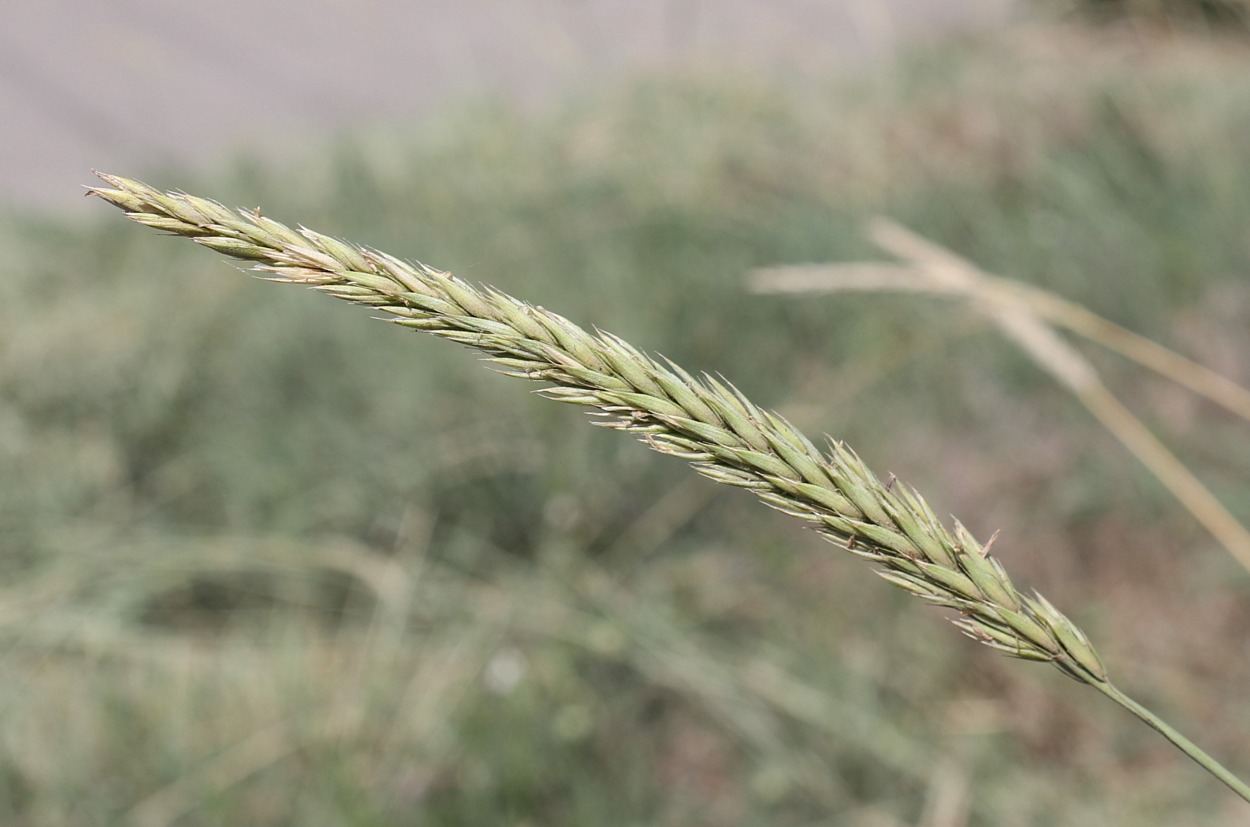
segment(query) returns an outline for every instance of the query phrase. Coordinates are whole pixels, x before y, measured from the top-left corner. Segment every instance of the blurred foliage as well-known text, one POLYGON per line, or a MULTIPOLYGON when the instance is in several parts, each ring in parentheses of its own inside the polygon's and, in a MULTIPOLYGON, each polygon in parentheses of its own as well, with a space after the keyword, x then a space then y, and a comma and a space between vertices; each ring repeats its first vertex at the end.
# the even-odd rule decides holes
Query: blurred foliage
MULTIPOLYGON (((981 652, 853 560, 755 505, 478 367, 465 352, 388 327, 329 300, 248 279, 188 243, 156 239, 105 213, 89 228, 15 215, 0 225, 0 562, 5 678, 0 683, 0 822, 11 825, 771 824, 940 825, 1228 824, 1223 792, 1147 731, 1050 673, 981 652)), ((861 77, 813 85, 735 76, 644 77, 535 115, 492 104, 466 105, 416 129, 349 134, 280 163, 256 157, 197 181, 183 171, 114 170, 242 205, 478 279, 702 371, 722 372, 755 400, 851 443, 881 474, 894 470, 984 536, 1000 526, 1006 565, 1081 619, 1128 687, 1148 686, 1214 754, 1244 755, 1250 732, 1240 701, 1250 670, 1246 579, 1070 401, 968 314, 928 300, 855 296, 798 300, 746 295, 741 279, 753 266, 870 257, 861 225, 885 212, 994 271, 1043 285, 1249 381, 1250 58, 1243 50, 1180 39, 1147 43, 1036 31, 999 42, 930 49, 861 77)), ((1107 364, 1144 416, 1163 428, 1237 513, 1250 513, 1245 428, 1107 364)))
POLYGON ((1118 25, 1128 23, 1150 27, 1196 31, 1209 35, 1243 37, 1250 32, 1250 2, 1246 0, 1065 0, 1060 6, 1067 6, 1070 12, 1092 22, 1118 25))

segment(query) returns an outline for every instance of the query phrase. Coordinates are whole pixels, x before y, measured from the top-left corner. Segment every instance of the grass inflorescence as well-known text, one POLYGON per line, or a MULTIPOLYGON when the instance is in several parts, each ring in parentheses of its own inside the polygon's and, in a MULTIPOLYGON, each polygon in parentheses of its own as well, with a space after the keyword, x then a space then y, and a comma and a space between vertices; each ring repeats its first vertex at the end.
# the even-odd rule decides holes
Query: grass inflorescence
POLYGON ((130 179, 100 174, 111 187, 90 190, 141 224, 183 237, 230 257, 252 262, 255 269, 276 281, 305 285, 332 296, 384 312, 395 324, 434 334, 484 352, 503 374, 546 383, 541 393, 550 399, 590 408, 603 425, 637 434, 656 451, 686 459, 705 477, 754 492, 766 504, 810 523, 820 534, 873 563, 887 580, 927 601, 957 611, 956 623, 973 638, 1018 658, 1052 663, 1067 675, 1102 692, 1149 723, 1250 802, 1250 788, 1174 730, 1115 688, 1086 635, 1042 596, 1021 594, 993 554, 958 523, 948 531, 917 492, 892 477, 883 483, 847 446, 832 441, 824 454, 779 415, 759 408, 731 385, 707 374, 697 378, 671 362, 662 363, 609 333, 590 333, 560 316, 490 288, 478 288, 451 275, 305 229, 294 230, 253 210, 231 210, 218 203, 184 193, 162 191, 130 179))

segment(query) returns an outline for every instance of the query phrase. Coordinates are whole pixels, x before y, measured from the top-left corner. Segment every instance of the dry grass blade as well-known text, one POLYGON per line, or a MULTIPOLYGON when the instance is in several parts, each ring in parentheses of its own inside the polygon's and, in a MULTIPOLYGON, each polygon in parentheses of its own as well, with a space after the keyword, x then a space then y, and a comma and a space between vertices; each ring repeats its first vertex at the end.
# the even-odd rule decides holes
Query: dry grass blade
POLYGON ((870 226, 870 236, 883 249, 908 261, 928 274, 931 282, 943 289, 965 291, 971 296, 1026 309, 1034 316, 1083 336, 1175 382, 1250 422, 1250 391, 1202 365, 1100 316, 1082 306, 1042 289, 986 273, 967 260, 893 222, 879 219, 870 226))
POLYGON ((1030 286, 1013 285, 1033 311, 1053 324, 1078 334, 1152 370, 1250 422, 1250 391, 1216 372, 1143 336, 1126 329, 1078 304, 1030 286))
MULTIPOLYGON (((609 333, 591 333, 557 315, 491 289, 480 289, 443 272, 303 229, 297 231, 252 211, 236 211, 191 195, 160 191, 136 181, 101 174, 110 187, 90 191, 126 212, 130 219, 246 261, 275 281, 298 284, 387 313, 388 321, 482 350, 507 375, 544 382, 545 397, 591 409, 605 426, 634 433, 655 450, 688 460, 697 471, 713 480, 752 491, 768 505, 803 520, 828 539, 877 565, 880 576, 925 600, 958 611, 957 624, 973 638, 1016 657, 1050 663, 1077 680, 1125 702, 1084 633, 1041 595, 1022 595, 990 552, 958 523, 952 532, 942 525, 919 494, 901 483, 884 484, 844 444, 831 442, 825 454, 777 414, 759 408, 736 389, 711 376, 696 378, 672 363, 663 364, 609 333)), ((1250 802, 1250 789, 1173 730, 1160 730, 1250 802)), ((1167 727, 1150 715, 1151 725, 1167 727)))
POLYGON ((1243 567, 1250 571, 1250 532, 1215 496, 1102 382, 1094 366, 1054 331, 1049 324, 1066 327, 1116 351, 1250 420, 1250 392, 1212 371, 1057 296, 986 273, 950 251, 892 222, 877 220, 869 230, 874 242, 908 264, 860 264, 772 268, 753 273, 752 286, 760 292, 824 292, 848 290, 887 290, 950 295, 965 298, 1076 397, 1144 465, 1243 567))
POLYGON ((930 265, 937 263, 932 257, 940 250, 942 267, 971 268, 971 263, 890 222, 878 221, 873 226, 873 236, 885 249, 897 252, 914 264, 858 263, 786 266, 759 269, 751 275, 752 289, 768 293, 801 293, 858 290, 875 291, 880 290, 966 296, 973 292, 983 298, 1026 305, 1035 315, 1057 327, 1065 328, 1158 373, 1250 422, 1250 391, 1207 367, 1090 311, 1085 307, 1048 291, 973 269, 977 277, 952 284, 946 279, 934 279, 930 265))

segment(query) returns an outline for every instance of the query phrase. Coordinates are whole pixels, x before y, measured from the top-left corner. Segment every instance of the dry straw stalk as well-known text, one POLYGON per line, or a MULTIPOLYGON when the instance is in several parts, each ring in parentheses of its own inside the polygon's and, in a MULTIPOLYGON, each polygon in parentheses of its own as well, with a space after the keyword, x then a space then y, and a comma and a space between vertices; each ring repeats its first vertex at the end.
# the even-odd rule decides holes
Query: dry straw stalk
POLYGON ((759 408, 733 387, 709 375, 696 378, 674 364, 656 361, 610 333, 590 333, 560 316, 489 288, 479 289, 451 275, 301 228, 297 231, 253 211, 237 211, 189 194, 160 191, 137 181, 99 173, 109 187, 88 190, 148 227, 185 237, 228 256, 248 261, 271 280, 308 286, 337 298, 378 309, 399 326, 426 331, 484 352, 507 375, 547 383, 541 393, 550 399, 589 408, 605 426, 634 433, 655 450, 685 459, 701 474, 721 483, 750 490, 770 506, 808 522, 819 534, 875 564, 880 576, 927 601, 959 612, 955 623, 974 639, 1019 658, 1050 663, 1071 677, 1102 692, 1147 721, 1249 802, 1250 787, 1112 685, 1105 667, 1084 633, 1042 596, 1021 594, 990 550, 958 524, 949 532, 917 492, 892 478, 882 483, 847 446, 831 440, 824 454, 778 414, 759 408))
POLYGON ((1250 532, 1181 461, 1104 384, 1094 366, 1052 328, 1063 327, 1111 349, 1250 421, 1250 391, 1198 364, 1054 294, 982 271, 956 254, 892 222, 881 219, 872 222, 868 235, 884 250, 901 258, 906 264, 863 263, 782 267, 757 270, 750 283, 757 292, 802 293, 865 290, 913 291, 961 297, 990 320, 1041 367, 1069 390, 1177 499, 1243 567, 1250 571, 1250 532))

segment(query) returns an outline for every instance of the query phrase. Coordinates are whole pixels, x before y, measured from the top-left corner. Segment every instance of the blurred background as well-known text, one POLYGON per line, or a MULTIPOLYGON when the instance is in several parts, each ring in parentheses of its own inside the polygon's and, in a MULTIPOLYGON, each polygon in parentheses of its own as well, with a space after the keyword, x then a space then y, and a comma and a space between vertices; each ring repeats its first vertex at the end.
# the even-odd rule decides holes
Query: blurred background
MULTIPOLYGON (((485 370, 472 353, 372 321, 367 312, 249 278, 201 248, 142 230, 80 193, 92 167, 236 204, 486 282, 696 370, 718 372, 810 433, 846 439, 881 476, 897 473, 993 547, 1020 586, 1039 589, 1090 633, 1120 684, 1243 775, 1250 770, 1250 573, 1074 397, 961 301, 920 295, 751 293, 751 271, 774 265, 881 260, 865 222, 885 215, 996 274, 1050 290, 1246 385, 1250 379, 1250 56, 1244 0, 1073 0, 1069 6, 996 0, 397 2, 53 3, 9 7, 0 37, 0 245, 0 824, 22 825, 916 825, 1250 825, 1245 806, 1140 723, 1051 668, 998 657, 797 523, 485 370)), ((1250 518, 1247 421, 1094 345, 1077 344, 1104 381, 1238 520, 1250 518)))

